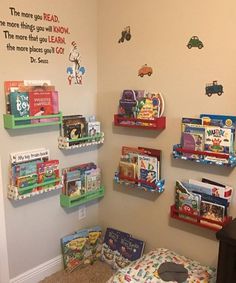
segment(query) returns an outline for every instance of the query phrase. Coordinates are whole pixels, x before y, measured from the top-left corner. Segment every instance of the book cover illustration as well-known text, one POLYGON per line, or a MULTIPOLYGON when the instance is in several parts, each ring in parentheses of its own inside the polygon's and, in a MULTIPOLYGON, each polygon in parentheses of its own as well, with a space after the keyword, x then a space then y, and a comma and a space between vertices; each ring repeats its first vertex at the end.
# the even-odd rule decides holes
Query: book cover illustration
POLYGON ((118 269, 126 266, 132 261, 134 261, 141 257, 143 252, 145 243, 141 240, 133 238, 130 234, 113 228, 108 227, 106 231, 102 247, 101 260, 102 260, 111 265, 114 269, 118 269))
POLYGON ((76 178, 78 179, 71 180, 66 182, 66 195, 71 196, 69 197, 74 197, 83 195, 85 192, 82 187, 82 183, 81 178, 76 178))
POLYGON ((100 122, 98 121, 91 121, 87 123, 87 130, 88 136, 92 136, 96 135, 100 133, 100 122))
POLYGON ((210 151, 218 153, 226 153, 228 154, 233 152, 233 137, 231 129, 216 127, 210 126, 205 128, 205 149, 206 151, 210 151))
MULTIPOLYGON (((71 115, 69 116, 63 116, 62 125, 62 136, 63 136, 69 139, 78 139, 82 137, 86 136, 87 123, 85 117, 84 117, 81 115, 71 115)), ((81 142, 79 141, 74 141, 69 143, 70 146, 73 145, 79 144, 81 142)))
POLYGON ((102 242, 101 235, 102 229, 98 226, 87 229, 79 230, 71 234, 66 236, 61 239, 61 243, 64 265, 66 272, 71 272, 78 267, 82 267, 88 264, 91 264, 101 256, 102 242))
POLYGON ((121 231, 108 227, 106 230, 102 247, 101 256, 101 260, 106 262, 107 263, 112 266, 114 264, 115 252, 118 248, 118 244, 120 237, 120 235, 121 231))
POLYGON ((119 164, 119 178, 122 180, 135 181, 136 173, 136 164, 128 162, 120 161, 119 164))
POLYGON ((159 180, 159 162, 156 157, 149 156, 145 155, 138 155, 138 178, 141 186, 146 188, 151 189, 155 188, 155 183, 156 185, 157 180, 159 180))
POLYGON ((136 261, 138 259, 142 256, 144 250, 145 242, 141 240, 135 238, 125 233, 121 233, 120 236, 120 240, 118 243, 118 247, 116 253, 115 251, 115 255, 113 267, 114 269, 118 269, 123 268, 129 265, 132 261, 136 261))
POLYGON ((10 112, 13 116, 18 117, 24 117, 29 116, 29 98, 28 93, 24 92, 12 92, 9 94, 10 98, 10 112))
MULTIPOLYGON (((30 112, 30 116, 39 116, 55 114, 53 112, 52 92, 50 91, 44 91, 46 92, 38 91, 32 91, 34 92, 29 92, 29 96, 30 112)), ((32 119, 32 123, 39 123, 41 122, 40 119, 32 119)))
POLYGON ((200 213, 201 211, 201 216, 207 219, 215 221, 223 222, 225 215, 225 207, 221 205, 210 202, 204 201, 201 202, 201 206, 200 213))
POLYGON ((224 127, 235 129, 236 127, 236 116, 225 115, 221 115, 205 114, 201 114, 200 116, 202 119, 203 120, 203 124, 208 125, 224 127))
MULTIPOLYGON (((38 183, 42 183, 46 182, 53 181, 59 178, 59 160, 48 160, 50 161, 41 162, 37 164, 38 182, 38 183)), ((59 182, 54 182, 56 183, 51 182, 53 183, 46 185, 37 188, 38 190, 46 188, 59 184, 59 182)))
MULTIPOLYGON (((203 151, 204 149, 204 137, 202 134, 192 133, 183 132, 182 135, 181 140, 182 148, 185 149, 196 151, 203 151)), ((190 153, 183 153, 183 156, 185 156, 188 158, 198 159, 199 157, 199 155, 198 154, 190 153)))
POLYGON ((101 170, 100 168, 96 168, 85 172, 85 173, 86 191, 89 192, 95 191, 100 189, 101 185, 101 170))
MULTIPOLYGON (((201 197, 199 194, 193 193, 192 192, 188 190, 188 188, 184 182, 176 181, 176 185, 175 188, 176 192, 175 197, 175 203, 176 209, 181 210, 183 211, 197 216, 200 215, 200 211, 201 197)), ((180 216, 183 217, 187 217, 189 216, 183 215, 180 216)))
POLYGON ((11 183, 12 185, 16 185, 16 182, 17 178, 24 176, 32 175, 33 174, 37 174, 37 162, 41 161, 40 159, 37 161, 32 161, 20 163, 13 165, 11 169, 11 183))

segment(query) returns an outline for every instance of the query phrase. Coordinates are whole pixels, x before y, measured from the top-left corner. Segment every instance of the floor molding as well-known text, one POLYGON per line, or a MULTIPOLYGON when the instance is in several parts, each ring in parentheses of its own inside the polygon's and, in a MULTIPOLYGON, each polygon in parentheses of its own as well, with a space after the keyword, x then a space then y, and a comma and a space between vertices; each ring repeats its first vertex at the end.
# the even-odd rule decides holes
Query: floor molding
POLYGON ((12 279, 10 279, 10 283, 37 283, 41 280, 42 280, 46 277, 60 270, 62 270, 63 266, 63 260, 61 255, 60 255, 30 270, 12 279))

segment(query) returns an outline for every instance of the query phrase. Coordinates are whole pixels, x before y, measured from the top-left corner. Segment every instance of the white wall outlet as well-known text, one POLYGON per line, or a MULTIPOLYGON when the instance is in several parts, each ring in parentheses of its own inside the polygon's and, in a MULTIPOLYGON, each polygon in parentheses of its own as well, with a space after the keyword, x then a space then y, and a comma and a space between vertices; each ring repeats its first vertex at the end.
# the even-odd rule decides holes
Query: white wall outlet
POLYGON ((86 206, 80 206, 79 209, 79 220, 81 220, 86 217, 86 206))

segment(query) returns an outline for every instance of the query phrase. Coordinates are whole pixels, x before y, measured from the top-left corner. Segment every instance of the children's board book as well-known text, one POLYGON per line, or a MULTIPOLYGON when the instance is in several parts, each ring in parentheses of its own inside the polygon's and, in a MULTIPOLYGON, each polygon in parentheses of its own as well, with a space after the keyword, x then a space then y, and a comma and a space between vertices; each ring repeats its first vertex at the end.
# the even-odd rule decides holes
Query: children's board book
POLYGON ((62 252, 64 264, 64 267, 67 272, 72 272, 74 269, 85 266, 89 264, 93 264, 101 255, 102 245, 102 229, 98 226, 90 228, 76 231, 73 233, 62 238, 61 241, 62 252))
POLYGON ((102 247, 101 259, 111 265, 115 269, 119 269, 124 267, 128 265, 129 263, 138 259, 142 256, 145 244, 144 241, 133 238, 130 234, 109 227, 106 231, 102 247))
POLYGON ((233 153, 234 149, 234 141, 233 134, 231 129, 224 128, 218 127, 209 126, 205 127, 205 146, 204 150, 219 153, 225 153, 230 154, 228 153, 233 153))
MULTIPOLYGON (((200 211, 201 197, 199 194, 193 193, 192 192, 188 190, 188 188, 184 182, 176 181, 176 183, 175 190, 176 188, 175 203, 176 209, 181 210, 185 212, 189 213, 193 215, 200 215, 200 211)), ((181 215, 182 217, 186 217, 187 218, 188 216, 181 215)))
POLYGON ((236 116, 226 115, 221 115, 205 114, 201 114, 200 117, 202 118, 203 122, 203 124, 208 125, 224 127, 229 128, 236 128, 236 116))

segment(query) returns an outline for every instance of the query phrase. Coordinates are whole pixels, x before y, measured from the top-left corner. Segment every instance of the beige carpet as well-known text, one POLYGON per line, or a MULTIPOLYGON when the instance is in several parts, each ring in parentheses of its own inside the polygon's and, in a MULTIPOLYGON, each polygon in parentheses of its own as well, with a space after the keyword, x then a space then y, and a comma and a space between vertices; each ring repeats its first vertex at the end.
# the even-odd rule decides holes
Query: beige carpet
POLYGON ((39 282, 42 283, 104 283, 111 277, 114 272, 111 267, 107 264, 100 261, 98 261, 91 265, 87 266, 83 268, 75 270, 71 273, 67 273, 63 270, 56 273, 48 277, 41 281, 39 282))

